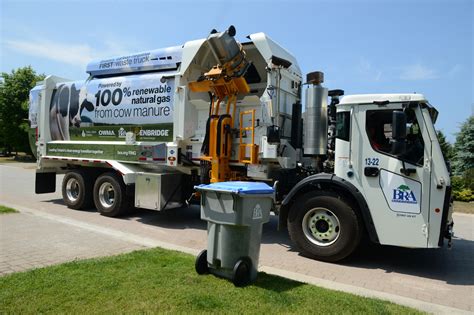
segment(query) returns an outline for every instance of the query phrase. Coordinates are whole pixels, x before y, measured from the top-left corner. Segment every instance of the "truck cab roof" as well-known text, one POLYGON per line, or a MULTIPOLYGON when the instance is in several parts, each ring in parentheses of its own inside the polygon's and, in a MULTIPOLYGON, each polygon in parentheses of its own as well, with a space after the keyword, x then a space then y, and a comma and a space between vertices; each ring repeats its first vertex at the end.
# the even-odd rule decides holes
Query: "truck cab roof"
POLYGON ((410 93, 412 94, 366 94, 350 95, 344 96, 340 102, 340 105, 353 104, 372 104, 375 102, 382 102, 387 101, 391 103, 400 102, 406 102, 410 101, 421 102, 428 102, 423 94, 410 93))

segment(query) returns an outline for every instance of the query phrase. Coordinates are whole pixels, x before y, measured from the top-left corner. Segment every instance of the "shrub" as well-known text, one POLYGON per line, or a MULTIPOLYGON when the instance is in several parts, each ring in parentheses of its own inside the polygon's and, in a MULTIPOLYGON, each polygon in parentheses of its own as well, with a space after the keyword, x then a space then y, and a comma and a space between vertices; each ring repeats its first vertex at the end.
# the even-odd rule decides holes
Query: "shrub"
POLYGON ((474 201, 474 197, 473 192, 472 190, 468 188, 463 188, 465 189, 458 190, 454 190, 453 192, 453 196, 454 200, 459 201, 467 202, 474 201))

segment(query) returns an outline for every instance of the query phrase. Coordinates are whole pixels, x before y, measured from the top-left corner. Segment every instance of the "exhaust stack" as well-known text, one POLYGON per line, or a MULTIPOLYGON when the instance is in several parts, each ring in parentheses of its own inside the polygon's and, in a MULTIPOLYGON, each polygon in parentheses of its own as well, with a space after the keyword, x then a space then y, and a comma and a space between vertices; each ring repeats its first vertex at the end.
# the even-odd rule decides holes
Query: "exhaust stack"
POLYGON ((327 152, 327 144, 328 122, 327 116, 328 110, 327 106, 328 90, 320 84, 324 82, 324 73, 317 71, 306 74, 308 87, 306 90, 306 109, 304 125, 304 143, 303 147, 304 155, 310 156, 325 155, 327 152))

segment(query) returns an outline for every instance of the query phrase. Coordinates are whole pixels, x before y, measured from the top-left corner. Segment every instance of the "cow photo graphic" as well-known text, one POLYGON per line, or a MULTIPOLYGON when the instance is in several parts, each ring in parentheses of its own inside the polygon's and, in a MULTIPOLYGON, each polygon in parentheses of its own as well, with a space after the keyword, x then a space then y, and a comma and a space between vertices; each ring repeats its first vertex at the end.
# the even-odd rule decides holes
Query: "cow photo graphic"
POLYGON ((70 135, 69 128, 79 128, 81 125, 81 114, 83 110, 92 111, 94 110, 94 105, 87 100, 87 91, 85 85, 80 86, 80 85, 76 83, 59 85, 53 93, 50 109, 50 128, 52 140, 70 140, 70 135))

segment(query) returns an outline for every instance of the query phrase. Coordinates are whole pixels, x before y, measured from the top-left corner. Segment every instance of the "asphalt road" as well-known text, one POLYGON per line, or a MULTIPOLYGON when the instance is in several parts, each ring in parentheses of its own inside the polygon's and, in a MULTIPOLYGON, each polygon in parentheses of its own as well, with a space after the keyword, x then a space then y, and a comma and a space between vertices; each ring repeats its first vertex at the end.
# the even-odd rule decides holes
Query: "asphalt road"
MULTIPOLYGON (((402 297, 402 301, 409 301, 412 307, 418 300, 422 309, 431 309, 425 305, 434 304, 474 312, 474 215, 455 214, 455 237, 452 249, 412 249, 392 247, 373 246, 357 253, 349 260, 340 264, 333 264, 316 261, 303 257, 293 250, 286 231, 277 231, 277 218, 273 216, 270 223, 264 225, 260 263, 260 269, 269 272, 279 271, 291 277, 331 288, 357 293, 362 295, 377 296, 397 301, 396 297, 402 297)), ((185 251, 195 253, 206 247, 206 223, 200 220, 198 207, 160 212, 138 210, 125 218, 109 218, 99 215, 94 209, 83 211, 69 210, 62 202, 60 190, 60 177, 58 176, 56 193, 38 195, 34 195, 34 164, 15 164, 0 165, 0 203, 15 206, 22 210, 63 223, 105 234, 112 237, 127 239, 142 245, 153 246, 163 244, 169 244, 185 251)))

